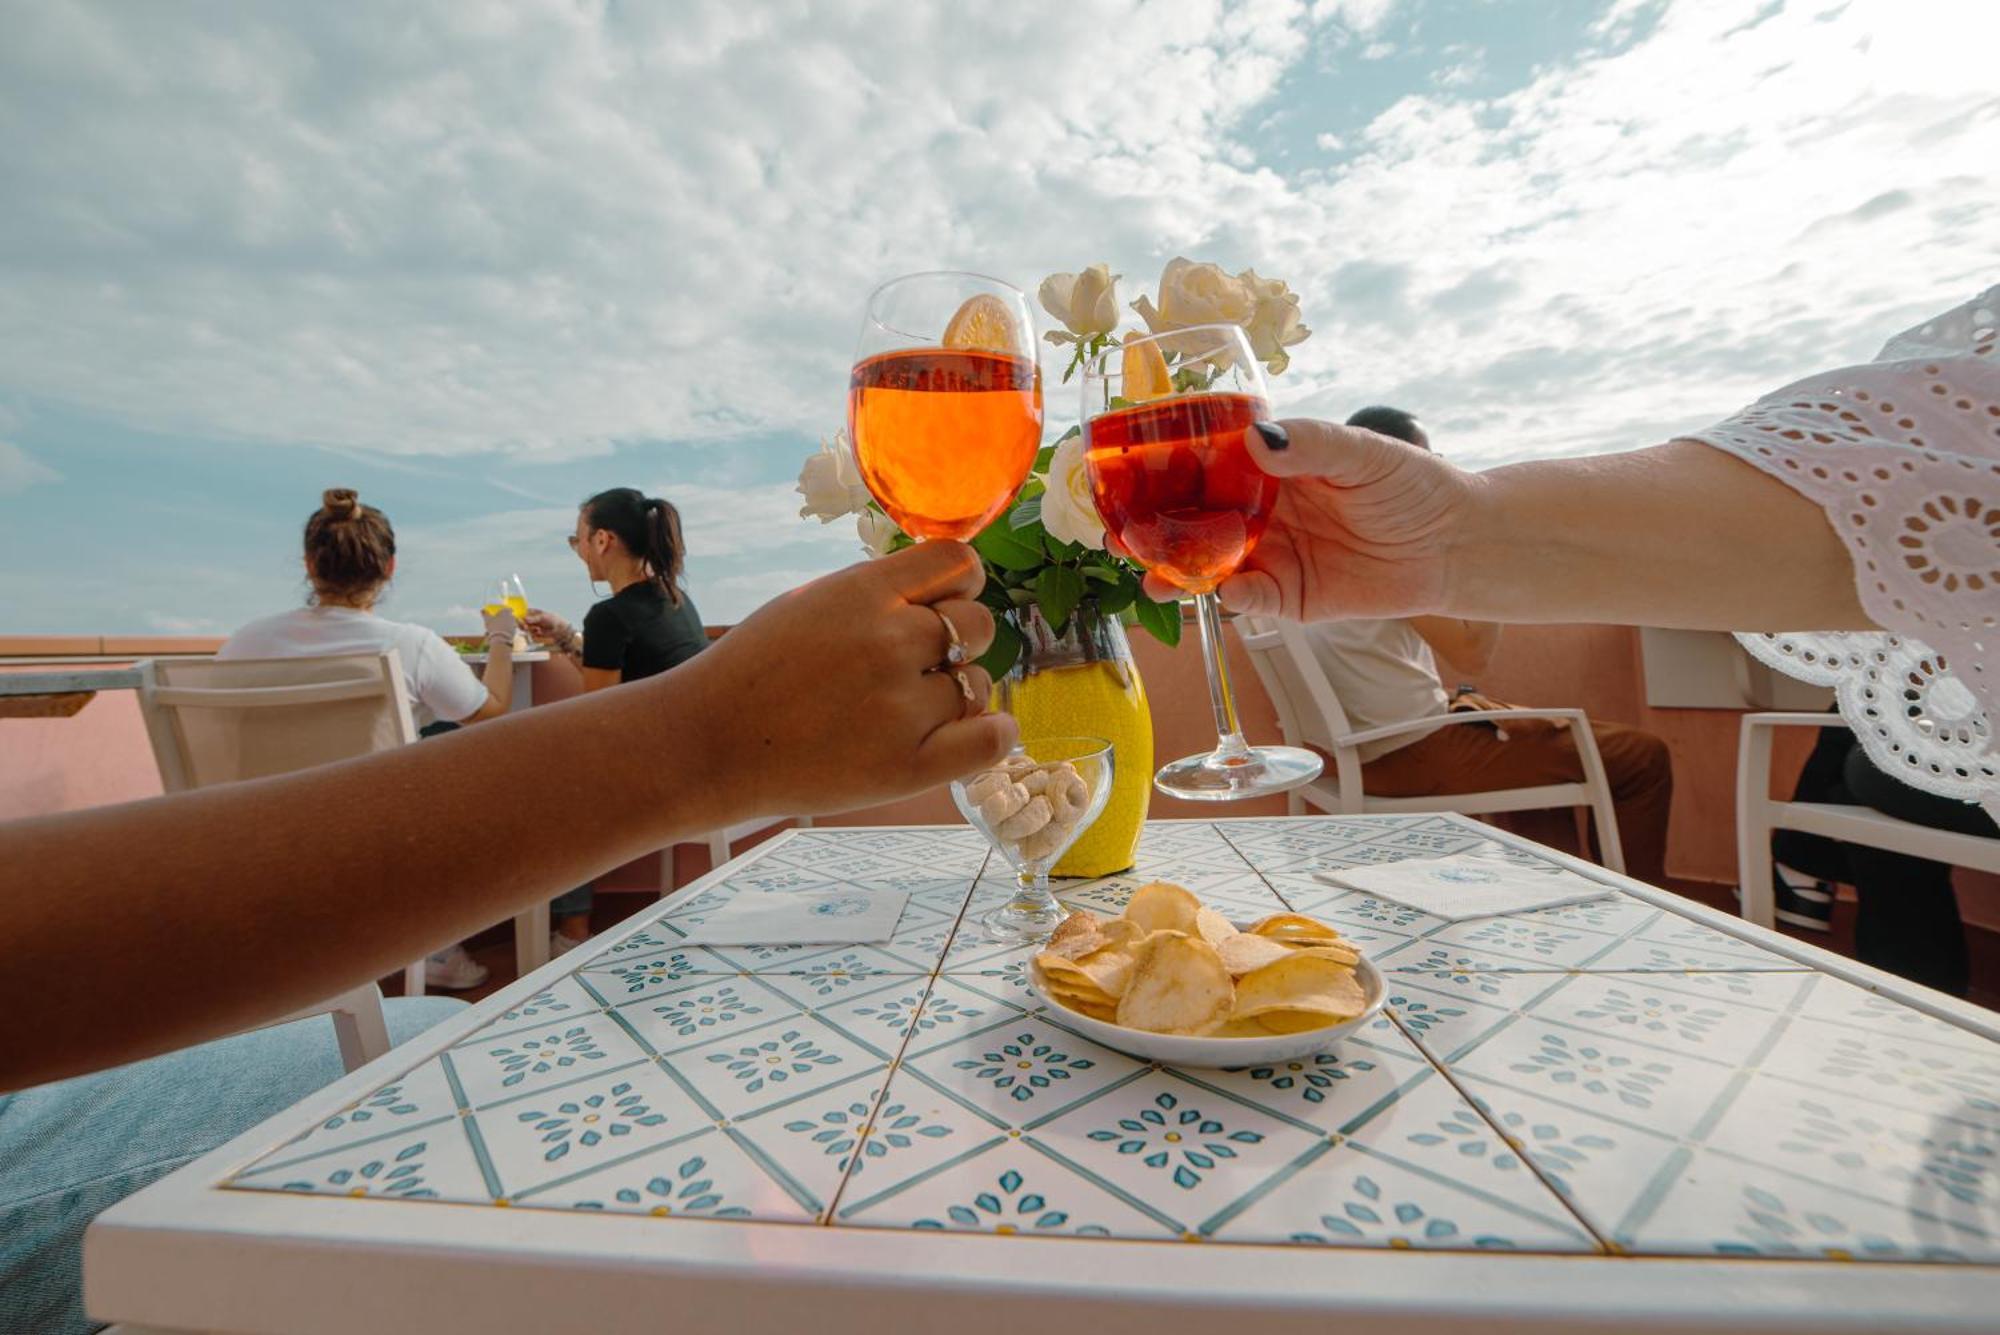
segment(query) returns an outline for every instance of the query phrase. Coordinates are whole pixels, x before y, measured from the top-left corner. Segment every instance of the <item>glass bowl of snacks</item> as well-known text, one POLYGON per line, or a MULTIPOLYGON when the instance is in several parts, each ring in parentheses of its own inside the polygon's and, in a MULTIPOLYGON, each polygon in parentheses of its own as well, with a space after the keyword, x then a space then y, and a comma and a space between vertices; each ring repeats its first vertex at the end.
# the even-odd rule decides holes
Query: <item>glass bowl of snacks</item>
POLYGON ((1032 990, 1062 1022, 1099 1044, 1149 1060, 1188 1067, 1240 1067, 1292 1060, 1327 1050, 1343 1036, 1371 1022, 1382 1006, 1386 988, 1380 972, 1331 926, 1297 913, 1275 913, 1240 927, 1180 886, 1158 881, 1136 890, 1119 917, 1105 918, 1082 910, 1067 916, 1032 963, 1032 990))
POLYGON ((994 939, 1024 944, 1047 940, 1067 915, 1050 890, 1048 871, 1100 815, 1112 789, 1113 744, 1097 737, 1058 737, 1027 740, 999 765, 952 783, 953 798, 968 822, 981 831, 1016 873, 1016 892, 1008 902, 985 915, 981 923, 994 939))

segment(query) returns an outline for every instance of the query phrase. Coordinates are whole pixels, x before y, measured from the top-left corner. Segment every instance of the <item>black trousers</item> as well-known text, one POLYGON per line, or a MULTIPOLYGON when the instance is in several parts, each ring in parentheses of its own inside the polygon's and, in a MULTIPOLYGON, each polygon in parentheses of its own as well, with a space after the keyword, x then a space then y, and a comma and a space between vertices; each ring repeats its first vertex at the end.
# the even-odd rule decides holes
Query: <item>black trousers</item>
MULTIPOLYGON (((1860 902, 1856 926, 1856 953, 1860 961, 1953 995, 1965 996, 1969 975, 1966 939, 1948 864, 1781 829, 1773 835, 1773 855, 1779 862, 1816 878, 1854 885, 1860 902)), ((2000 830, 1980 806, 1915 789, 1873 765, 1848 729, 1824 728, 1800 776, 1793 800, 1867 806, 1915 824, 1961 833, 1995 836, 2000 830)))

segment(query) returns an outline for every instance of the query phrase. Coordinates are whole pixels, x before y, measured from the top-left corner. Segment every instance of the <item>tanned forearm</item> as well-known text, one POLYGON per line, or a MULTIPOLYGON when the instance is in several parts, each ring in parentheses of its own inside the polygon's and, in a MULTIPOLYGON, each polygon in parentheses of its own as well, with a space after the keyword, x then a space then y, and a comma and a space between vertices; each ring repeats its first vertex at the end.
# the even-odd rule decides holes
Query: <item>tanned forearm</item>
POLYGON ((511 636, 493 636, 488 641, 488 661, 480 679, 499 715, 511 711, 513 684, 513 642, 511 636))
POLYGON ((1651 449, 1591 459, 1513 465, 1475 475, 1474 515, 1455 538, 1442 612, 1505 622, 1595 621, 1704 629, 1868 629, 1874 626, 1859 604, 1849 555, 1819 505, 1749 465, 1698 441, 1678 441, 1651 449))
POLYGON ((0 974, 0 1014, 39 1018, 0 1047, 0 1089, 15 1088, 152 1054, 260 1023, 395 970, 426 950, 465 937, 558 890, 689 834, 756 815, 745 766, 723 758, 713 684, 694 670, 514 716, 400 750, 288 776, 230 785, 148 802, 74 812, 0 827, 11 956, 0 974), (172 1022, 134 1027, 130 1013, 152 1001, 172 1022))

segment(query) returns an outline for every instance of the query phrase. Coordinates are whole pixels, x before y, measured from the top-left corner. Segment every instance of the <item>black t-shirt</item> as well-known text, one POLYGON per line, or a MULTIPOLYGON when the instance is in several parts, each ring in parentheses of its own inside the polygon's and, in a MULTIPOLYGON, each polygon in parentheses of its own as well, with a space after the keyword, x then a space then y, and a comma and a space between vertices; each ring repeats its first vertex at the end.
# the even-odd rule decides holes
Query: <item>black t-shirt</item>
POLYGON ((694 656, 708 645, 704 628, 690 597, 683 593, 678 607, 652 580, 641 580, 591 607, 584 618, 582 662, 585 667, 620 671, 621 682, 630 682, 663 673, 694 656))

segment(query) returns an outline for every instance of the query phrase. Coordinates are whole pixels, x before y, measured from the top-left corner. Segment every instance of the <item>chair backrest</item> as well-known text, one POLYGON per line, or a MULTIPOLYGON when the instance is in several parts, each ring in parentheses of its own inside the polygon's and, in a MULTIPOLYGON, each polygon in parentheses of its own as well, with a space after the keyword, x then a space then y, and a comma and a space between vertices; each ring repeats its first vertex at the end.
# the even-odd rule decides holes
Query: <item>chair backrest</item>
POLYGON ((1301 626, 1275 618, 1237 616, 1234 625, 1277 712, 1288 745, 1316 747, 1332 755, 1352 729, 1330 681, 1317 660, 1301 626))
POLYGON ((408 744, 417 737, 398 654, 392 649, 379 653, 259 660, 149 660, 138 665, 142 677, 139 700, 165 790, 172 792, 290 772, 408 744))

